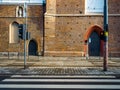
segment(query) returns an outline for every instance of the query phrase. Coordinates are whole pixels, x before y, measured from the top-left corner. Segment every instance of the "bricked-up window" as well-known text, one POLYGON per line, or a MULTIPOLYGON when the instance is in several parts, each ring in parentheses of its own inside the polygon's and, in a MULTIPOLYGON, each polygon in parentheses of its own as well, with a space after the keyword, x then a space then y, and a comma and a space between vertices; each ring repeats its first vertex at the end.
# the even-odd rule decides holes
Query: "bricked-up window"
POLYGON ((17 6, 16 11, 16 17, 23 17, 24 11, 23 7, 21 6, 17 6))
POLYGON ((104 5, 104 0, 86 0, 85 3, 85 14, 91 14, 93 13, 100 14, 98 13, 102 14, 103 13, 104 5))
POLYGON ((18 30, 18 25, 20 25, 16 22, 12 22, 14 23, 11 23, 9 27, 10 27, 9 30, 9 43, 19 43, 18 30))

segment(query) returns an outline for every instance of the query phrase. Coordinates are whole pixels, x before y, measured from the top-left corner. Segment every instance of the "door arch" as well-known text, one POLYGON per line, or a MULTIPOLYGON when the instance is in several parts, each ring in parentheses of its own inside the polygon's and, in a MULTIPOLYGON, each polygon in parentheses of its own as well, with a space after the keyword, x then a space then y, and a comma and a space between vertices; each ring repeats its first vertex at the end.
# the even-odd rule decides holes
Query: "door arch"
MULTIPOLYGON (((88 28, 87 32, 85 33, 85 36, 84 36, 84 42, 86 43, 84 44, 84 53, 86 57, 88 55, 90 56, 91 53, 89 52, 90 46, 89 46, 89 38, 92 37, 93 39, 94 37, 97 38, 98 42, 94 39, 94 43, 96 41, 97 44, 99 44, 100 46, 98 46, 96 45, 96 47, 99 47, 98 51, 101 52, 98 55, 96 55, 97 57, 98 55, 103 55, 103 45, 104 45, 104 41, 103 40, 100 40, 100 32, 104 30, 100 26, 96 25, 91 26, 90 28, 88 28), (98 38, 99 38, 99 39, 98 38), (100 50, 99 49, 100 49, 100 50)), ((92 46, 92 45, 91 46, 92 46)), ((95 52, 94 53, 95 53, 95 52)), ((95 55, 94 55, 95 56, 95 55)))
POLYGON ((28 48, 29 53, 28 51, 29 56, 30 55, 34 55, 33 56, 37 55, 37 44, 34 40, 30 40, 28 48))

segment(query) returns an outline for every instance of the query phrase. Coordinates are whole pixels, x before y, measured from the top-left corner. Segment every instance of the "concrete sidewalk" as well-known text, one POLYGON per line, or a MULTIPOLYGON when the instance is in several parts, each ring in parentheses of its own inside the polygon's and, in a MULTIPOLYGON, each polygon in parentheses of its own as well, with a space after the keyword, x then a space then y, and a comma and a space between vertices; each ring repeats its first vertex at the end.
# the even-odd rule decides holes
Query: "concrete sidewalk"
MULTIPOLYGON (((40 58, 34 57, 30 57, 29 60, 26 60, 28 68, 29 67, 102 67, 103 65, 103 59, 101 58, 96 58, 88 59, 86 60, 85 58, 77 57, 38 57, 40 58)), ((0 59, 0 67, 23 67, 24 63, 24 60, 22 59, 16 60, 18 59, 8 59, 10 60, 6 59, 0 59)), ((108 66, 111 67, 120 67, 120 59, 112 59, 108 60, 108 66)))
POLYGON ((27 66, 28 68, 24 70, 23 67, 24 69, 24 60, 0 60, 1 64, 0 62, 0 74, 24 74, 28 75, 29 74, 46 75, 120 75, 120 60, 118 59, 109 60, 108 63, 108 71, 104 72, 103 69, 103 62, 102 58, 100 61, 99 59, 89 60, 82 59, 78 57, 42 57, 40 58, 38 59, 40 60, 27 60, 27 66))

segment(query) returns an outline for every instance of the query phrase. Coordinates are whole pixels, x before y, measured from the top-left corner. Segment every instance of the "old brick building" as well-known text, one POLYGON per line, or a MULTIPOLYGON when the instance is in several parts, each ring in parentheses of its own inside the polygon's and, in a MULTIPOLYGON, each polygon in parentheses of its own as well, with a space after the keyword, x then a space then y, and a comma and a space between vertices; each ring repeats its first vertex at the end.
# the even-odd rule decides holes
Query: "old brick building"
MULTIPOLYGON (((44 4, 27 3, 27 29, 31 34, 31 39, 27 41, 27 50, 28 54, 33 55, 57 56, 86 56, 87 54, 91 56, 98 56, 103 54, 103 46, 104 42, 100 39, 100 32, 103 31, 103 12, 98 13, 94 12, 95 13, 87 12, 86 7, 86 1, 88 0, 46 0, 46 12, 44 14, 45 8, 44 4)), ((23 40, 19 39, 18 36, 17 31, 19 23, 20 24, 24 24, 26 19, 25 20, 24 13, 24 4, 20 3, 22 4, 1 4, 0 7, 0 52, 3 53, 19 53, 23 52, 24 47, 24 43, 23 40)), ((120 27, 120 4, 119 0, 108 0, 109 10, 109 55, 114 56, 120 56, 120 39, 119 41, 120 35, 119 31, 120 27)))
POLYGON ((27 53, 30 54, 37 55, 41 55, 43 50, 43 41, 42 43, 43 37, 43 22, 44 24, 43 18, 44 6, 41 2, 40 4, 34 3, 28 3, 27 6, 27 20, 24 15, 25 11, 25 7, 24 3, 1 3, 0 6, 0 53, 2 54, 6 54, 7 56, 8 52, 10 54, 23 54, 24 50, 24 40, 19 39, 18 34, 18 25, 21 24, 26 24, 26 20, 27 22, 27 31, 31 33, 31 36, 30 40, 27 40, 27 53), (37 53, 34 53, 35 52, 37 53))
MULTIPOLYGON (((88 12, 87 14, 86 9, 87 9, 85 5, 88 0, 47 0, 47 7, 45 15, 45 55, 64 56, 84 56, 87 54, 91 56, 98 56, 103 54, 103 46, 104 42, 101 40, 100 39, 100 33, 103 29, 103 12, 97 13, 99 12, 88 12), (88 43, 89 40, 89 45, 88 43)), ((120 39, 119 41, 120 35, 119 31, 120 27, 120 3, 118 0, 108 0, 109 10, 109 55, 120 56, 120 39)), ((93 5, 92 1, 98 1, 98 3, 96 6, 98 5, 99 7, 99 1, 103 1, 104 3, 104 0, 91 0, 91 2, 88 7, 93 5)), ((104 7, 102 6, 101 6, 102 8, 104 7)), ((95 9, 95 7, 92 8, 95 9)))

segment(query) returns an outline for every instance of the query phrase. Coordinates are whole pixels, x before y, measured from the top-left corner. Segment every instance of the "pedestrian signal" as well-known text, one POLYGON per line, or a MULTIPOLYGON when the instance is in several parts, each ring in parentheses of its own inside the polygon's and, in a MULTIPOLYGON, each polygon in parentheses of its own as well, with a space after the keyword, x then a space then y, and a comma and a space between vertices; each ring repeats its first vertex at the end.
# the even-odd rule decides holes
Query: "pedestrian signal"
POLYGON ((105 35, 104 31, 101 31, 100 34, 100 38, 101 40, 105 40, 105 35))

